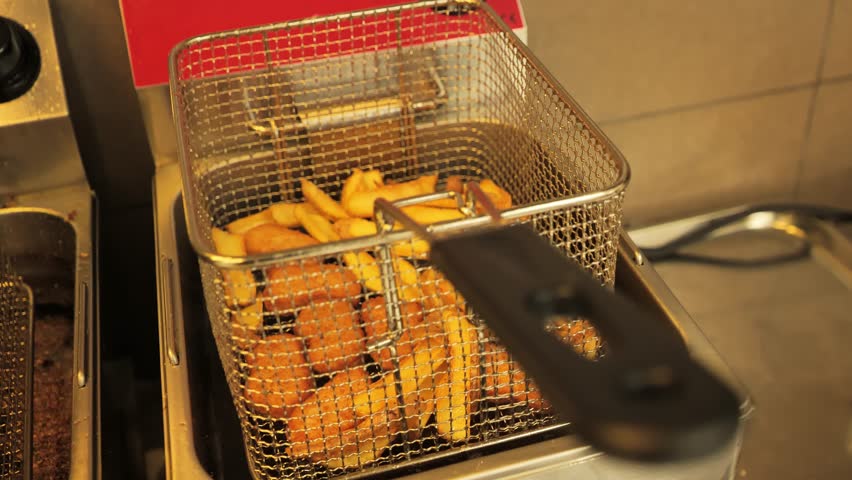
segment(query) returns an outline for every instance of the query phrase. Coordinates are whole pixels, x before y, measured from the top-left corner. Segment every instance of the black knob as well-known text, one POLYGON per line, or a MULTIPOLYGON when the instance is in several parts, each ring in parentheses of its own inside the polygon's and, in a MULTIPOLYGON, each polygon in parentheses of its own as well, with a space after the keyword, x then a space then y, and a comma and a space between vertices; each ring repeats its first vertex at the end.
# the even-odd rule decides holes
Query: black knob
POLYGON ((39 49, 34 37, 21 25, 8 18, 0 17, 0 103, 11 101, 27 92, 35 82, 41 66, 39 49))

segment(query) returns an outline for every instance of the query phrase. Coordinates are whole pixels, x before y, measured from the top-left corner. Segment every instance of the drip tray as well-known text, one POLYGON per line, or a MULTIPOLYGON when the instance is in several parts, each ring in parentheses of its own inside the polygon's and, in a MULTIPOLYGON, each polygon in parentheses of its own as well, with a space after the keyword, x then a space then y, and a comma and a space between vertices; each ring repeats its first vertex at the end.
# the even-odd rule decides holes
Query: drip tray
MULTIPOLYGON (((197 258, 189 242, 180 192, 180 177, 177 165, 159 167, 155 180, 161 363, 162 367, 167 478, 225 478, 230 479, 251 478, 238 421, 218 355, 206 312, 197 258)), ((425 462, 405 471, 398 469, 382 473, 379 478, 458 478, 474 479, 497 478, 549 478, 570 473, 573 478, 656 479, 718 479, 733 471, 740 443, 741 431, 730 447, 699 461, 653 468, 614 460, 590 448, 566 426, 535 432, 522 438, 490 446, 486 449, 468 447, 464 454, 425 462)), ((649 265, 643 263, 640 255, 625 236, 619 254, 616 288, 643 305, 682 335, 697 358, 741 393, 743 417, 751 410, 750 403, 729 370, 649 265)))

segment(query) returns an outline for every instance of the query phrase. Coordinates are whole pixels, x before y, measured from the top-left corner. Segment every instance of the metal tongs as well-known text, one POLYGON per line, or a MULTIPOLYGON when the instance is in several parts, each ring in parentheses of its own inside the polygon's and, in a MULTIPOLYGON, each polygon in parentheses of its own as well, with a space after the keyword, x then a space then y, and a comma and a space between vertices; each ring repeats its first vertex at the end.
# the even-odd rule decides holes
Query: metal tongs
MULTIPOLYGON (((380 199, 375 202, 376 222, 387 232, 397 222, 431 244, 430 258, 525 369, 560 415, 571 421, 575 431, 600 451, 627 459, 656 462, 680 461, 707 455, 725 446, 733 437, 738 427, 739 412, 737 396, 723 383, 692 358, 680 337, 626 298, 607 289, 528 226, 521 224, 508 224, 475 182, 468 183, 468 212, 475 201, 493 220, 487 227, 441 236, 431 228, 419 224, 403 212, 400 207, 427 200, 425 197, 394 202, 380 199), (607 355, 595 362, 583 359, 545 329, 552 320, 578 318, 591 320, 607 344, 607 355)), ((450 191, 430 197, 455 195, 450 191)))

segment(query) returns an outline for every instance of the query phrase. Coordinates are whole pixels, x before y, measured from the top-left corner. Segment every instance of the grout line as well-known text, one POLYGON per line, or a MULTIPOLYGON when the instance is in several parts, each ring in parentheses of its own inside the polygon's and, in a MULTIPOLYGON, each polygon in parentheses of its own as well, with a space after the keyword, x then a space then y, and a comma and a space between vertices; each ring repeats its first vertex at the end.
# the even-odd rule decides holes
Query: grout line
POLYGON ((843 75, 824 79, 819 80, 820 86, 825 85, 829 85, 838 83, 842 83, 852 81, 852 74, 843 75))
POLYGON ((828 13, 825 25, 817 64, 816 75, 816 83, 812 91, 805 124, 800 152, 800 156, 795 177, 795 183, 792 193, 793 200, 799 200, 803 184, 802 178, 806 161, 807 153, 814 121, 818 93, 822 84, 822 77, 830 36, 835 4, 836 0, 829 0, 828 13))
MULTIPOLYGON (((685 112, 747 100, 756 99, 781 94, 788 93, 818 86, 819 81, 812 81, 803 83, 768 89, 735 96, 717 98, 703 102, 682 105, 653 111, 648 111, 596 122, 601 126, 605 126, 628 122, 662 115, 685 112)), ((852 74, 848 77, 852 78, 852 74)))

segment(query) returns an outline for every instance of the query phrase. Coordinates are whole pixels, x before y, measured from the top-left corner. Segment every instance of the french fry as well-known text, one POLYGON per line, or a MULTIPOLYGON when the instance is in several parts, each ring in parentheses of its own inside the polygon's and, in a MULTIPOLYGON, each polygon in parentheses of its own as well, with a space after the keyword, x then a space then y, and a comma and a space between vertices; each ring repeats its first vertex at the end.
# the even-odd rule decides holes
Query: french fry
POLYGON ((361 218, 346 218, 334 222, 333 227, 339 237, 345 239, 374 235, 378 232, 374 222, 361 218))
POLYGON ((371 191, 365 191, 355 192, 342 206, 350 216, 356 217, 367 218, 373 216, 374 204, 378 198, 384 198, 390 201, 395 201, 401 199, 425 194, 434 192, 437 176, 431 175, 427 176, 423 176, 415 180, 396 184, 385 185, 371 191))
POLYGON ((352 271, 362 284, 369 290, 380 293, 383 291, 381 280, 381 272, 379 267, 375 260, 372 256, 365 252, 351 253, 343 253, 343 259, 348 268, 352 271))
POLYGON ((295 215, 296 210, 300 207, 301 204, 295 203, 279 203, 271 205, 268 209, 274 221, 280 225, 285 227, 292 228, 299 226, 299 222, 295 215))
POLYGON ((296 209, 296 215, 301 225, 312 237, 321 242, 325 243, 339 240, 340 236, 336 233, 331 223, 323 216, 317 213, 313 213, 304 209, 296 209))
MULTIPOLYGON (((453 175, 448 177, 446 183, 445 191, 453 191, 457 193, 457 195, 463 195, 464 191, 464 187, 463 182, 460 176, 453 175)), ((458 204, 456 199, 452 198, 447 198, 445 199, 436 200, 422 204, 424 206, 453 209, 458 209, 458 204)))
POLYGON ((386 186, 385 185, 381 172, 377 170, 371 170, 364 172, 362 179, 363 190, 370 191, 386 186))
POLYGON ((349 216, 340 204, 323 191, 317 186, 309 180, 302 178, 301 183, 302 191, 305 198, 309 203, 315 207, 324 215, 331 219, 338 219, 345 218, 349 216))
MULTIPOLYGON (((365 236, 369 236, 377 234, 377 229, 374 222, 360 218, 348 218, 336 221, 333 226, 336 233, 342 238, 353 238, 365 236)), ((429 245, 427 241, 419 239, 413 239, 409 241, 398 242, 392 245, 392 251, 397 255, 401 257, 414 258, 423 258, 429 253, 429 245)))
POLYGON ((255 342, 260 339, 260 330, 263 324, 263 304, 260 300, 254 303, 232 313, 232 334, 238 348, 245 351, 251 349, 255 342))
POLYGON ((508 192, 500 187, 490 179, 485 179, 478 183, 481 189, 489 198, 497 209, 502 210, 509 209, 512 205, 512 197, 508 192))
POLYGON ((393 261, 396 268, 397 284, 397 288, 399 291, 399 295, 402 300, 411 301, 415 301, 422 297, 423 293, 419 286, 419 276, 417 270, 412 264, 400 257, 394 257, 393 261))
MULTIPOLYGON (((224 282, 225 297, 231 307, 246 306, 254 304, 256 296, 256 289, 255 280, 251 272, 247 270, 223 270, 221 270, 224 282)), ((217 252, 222 255, 235 256, 246 256, 246 251, 243 236, 229 233, 217 228, 213 228, 211 235, 214 246, 217 252)))
POLYGON ((363 189, 363 181, 364 173, 360 168, 355 168, 352 173, 344 182, 341 192, 341 202, 345 202, 350 198, 352 194, 363 189))
POLYGON ((412 218, 420 224, 426 225, 464 218, 464 214, 457 209, 439 208, 427 206, 416 205, 402 208, 403 212, 412 218))
POLYGON ((227 231, 232 234, 243 234, 257 226, 272 223, 275 221, 269 208, 262 211, 236 220, 230 223, 226 227, 227 231))
POLYGON ((470 417, 474 405, 473 400, 474 389, 473 380, 476 373, 477 363, 475 359, 477 346, 475 329, 460 312, 454 309, 446 309, 441 312, 444 330, 448 340, 448 377, 446 382, 436 386, 436 427, 439 434, 451 442, 464 441, 470 435, 470 417))

